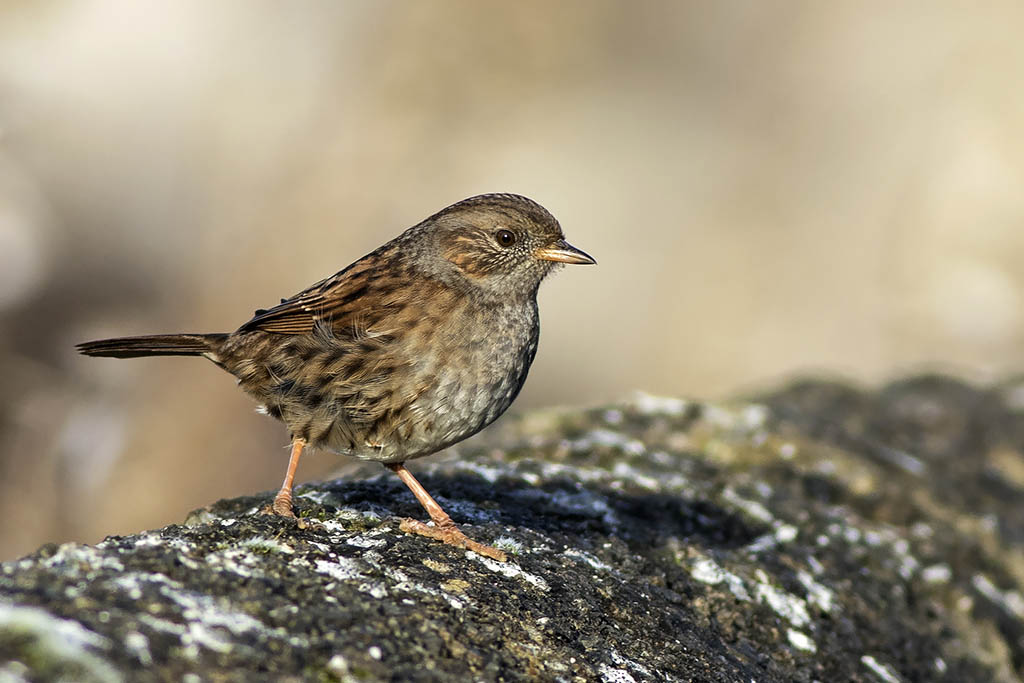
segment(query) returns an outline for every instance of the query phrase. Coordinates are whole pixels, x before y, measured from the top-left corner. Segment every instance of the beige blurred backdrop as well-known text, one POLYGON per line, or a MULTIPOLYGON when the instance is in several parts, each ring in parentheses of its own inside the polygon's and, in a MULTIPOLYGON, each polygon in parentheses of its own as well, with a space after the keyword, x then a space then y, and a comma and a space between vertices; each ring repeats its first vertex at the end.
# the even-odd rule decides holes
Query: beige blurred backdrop
MULTIPOLYGON (((194 506, 278 486, 287 459, 285 430, 258 414, 230 377, 201 359, 92 360, 74 355, 73 343, 102 336, 233 329, 252 313, 342 267, 441 207, 476 193, 507 190, 532 196, 556 214, 572 242, 596 256, 600 266, 564 270, 542 287, 543 343, 517 410, 553 404, 595 404, 637 390, 708 399, 768 385, 797 373, 830 373, 868 384, 907 370, 938 366, 982 382, 1024 369, 1024 6, 1018 2, 533 2, 314 2, 89 0, 62 2, 7 0, 0 13, 0 558, 15 557, 47 541, 90 540, 178 521, 194 506)), ((323 477, 340 464, 335 456, 306 457, 299 479, 323 477)))

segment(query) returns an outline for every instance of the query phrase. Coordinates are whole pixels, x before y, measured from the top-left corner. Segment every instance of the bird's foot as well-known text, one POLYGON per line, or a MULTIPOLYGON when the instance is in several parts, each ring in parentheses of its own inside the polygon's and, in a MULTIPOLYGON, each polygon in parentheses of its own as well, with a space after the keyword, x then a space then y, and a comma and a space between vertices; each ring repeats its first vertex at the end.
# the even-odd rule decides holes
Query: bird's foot
POLYGON ((311 519, 298 517, 294 512, 290 505, 286 507, 277 505, 275 500, 275 503, 266 505, 260 510, 260 514, 276 516, 294 520, 299 529, 325 530, 324 525, 317 521, 311 519))
POLYGON ((428 537, 454 546, 472 551, 482 556, 488 557, 501 562, 507 562, 507 555, 499 549, 476 542, 466 536, 454 524, 432 526, 418 520, 405 518, 401 522, 399 527, 402 531, 428 537))
POLYGON ((292 505, 292 499, 290 495, 284 497, 279 493, 275 498, 272 504, 267 505, 261 509, 261 514, 276 515, 289 518, 296 518, 292 505))

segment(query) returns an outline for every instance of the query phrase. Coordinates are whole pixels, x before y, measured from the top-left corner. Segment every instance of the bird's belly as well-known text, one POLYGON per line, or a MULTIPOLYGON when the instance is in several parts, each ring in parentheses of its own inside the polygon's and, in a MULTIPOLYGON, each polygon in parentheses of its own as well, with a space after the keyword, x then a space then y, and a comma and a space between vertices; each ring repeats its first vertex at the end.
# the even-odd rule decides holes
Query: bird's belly
POLYGON ((408 457, 417 457, 434 452, 471 436, 493 422, 509 407, 519 390, 521 382, 515 373, 508 371, 488 382, 461 372, 448 373, 432 392, 416 404, 415 410, 424 416, 424 420, 418 420, 410 445, 423 444, 417 450, 409 453, 408 457))
POLYGON ((281 379, 271 392, 253 393, 266 407, 265 412, 284 421, 295 438, 305 439, 310 445, 358 458, 386 462, 399 462, 428 455, 471 436, 495 420, 509 407, 523 384, 536 349, 537 333, 534 316, 496 340, 493 334, 473 338, 457 335, 409 345, 384 345, 365 356, 360 367, 367 371, 357 377, 336 370, 333 364, 319 359, 339 356, 329 340, 320 340, 312 361, 289 367, 293 372, 277 374, 281 379), (412 354, 411 349, 431 348, 431 353, 412 354))
POLYGON ((386 462, 400 462, 429 455, 471 436, 495 420, 508 408, 521 386, 520 372, 505 372, 482 381, 478 375, 459 368, 447 368, 437 373, 429 383, 431 387, 401 410, 370 426, 355 424, 343 414, 332 417, 324 416, 324 421, 333 420, 333 427, 316 446, 362 459, 386 462))

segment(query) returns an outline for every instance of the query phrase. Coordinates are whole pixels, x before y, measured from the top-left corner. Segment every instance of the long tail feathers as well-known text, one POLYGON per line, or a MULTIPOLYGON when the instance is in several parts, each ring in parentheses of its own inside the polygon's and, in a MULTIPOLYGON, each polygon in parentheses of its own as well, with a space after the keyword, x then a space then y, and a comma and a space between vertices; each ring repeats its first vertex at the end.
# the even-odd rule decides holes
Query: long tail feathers
POLYGON ((218 344, 226 338, 227 334, 166 334, 108 339, 87 342, 76 345, 77 350, 82 354, 90 356, 128 358, 150 356, 177 355, 194 356, 214 351, 218 344))

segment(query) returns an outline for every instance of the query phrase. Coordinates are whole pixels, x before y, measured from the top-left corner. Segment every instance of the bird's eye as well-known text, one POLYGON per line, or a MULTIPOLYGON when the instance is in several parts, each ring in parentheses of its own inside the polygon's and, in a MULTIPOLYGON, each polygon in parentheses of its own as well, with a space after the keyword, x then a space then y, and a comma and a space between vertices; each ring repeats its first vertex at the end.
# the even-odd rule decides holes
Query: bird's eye
POLYGON ((510 246, 515 242, 516 238, 514 233, 508 230, 503 229, 495 232, 495 238, 500 246, 506 247, 510 246))

